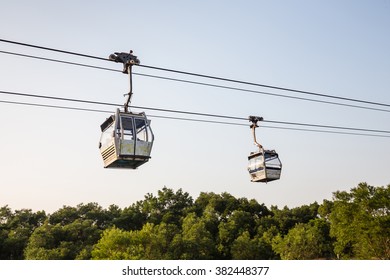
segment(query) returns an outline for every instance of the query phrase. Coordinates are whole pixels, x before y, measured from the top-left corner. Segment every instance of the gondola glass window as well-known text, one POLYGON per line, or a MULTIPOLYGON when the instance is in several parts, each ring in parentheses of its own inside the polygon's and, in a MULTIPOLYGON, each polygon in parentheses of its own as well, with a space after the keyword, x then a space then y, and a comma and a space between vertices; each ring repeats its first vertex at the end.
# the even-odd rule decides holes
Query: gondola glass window
POLYGON ((278 157, 278 154, 274 152, 268 153, 270 152, 266 153, 265 154, 265 164, 267 167, 268 168, 275 169, 279 170, 281 167, 281 163, 278 157))
POLYGON ((145 119, 143 119, 135 118, 135 122, 137 139, 139 141, 148 141, 148 127, 145 122, 145 119))
POLYGON ((100 148, 109 146, 111 141, 112 141, 114 134, 114 122, 111 123, 111 124, 106 127, 102 133, 100 141, 100 148))
POLYGON ((123 140, 134 140, 133 123, 133 119, 129 117, 125 116, 121 116, 120 121, 120 123, 118 123, 118 127, 117 130, 120 136, 123 132, 123 136, 120 138, 123 140))

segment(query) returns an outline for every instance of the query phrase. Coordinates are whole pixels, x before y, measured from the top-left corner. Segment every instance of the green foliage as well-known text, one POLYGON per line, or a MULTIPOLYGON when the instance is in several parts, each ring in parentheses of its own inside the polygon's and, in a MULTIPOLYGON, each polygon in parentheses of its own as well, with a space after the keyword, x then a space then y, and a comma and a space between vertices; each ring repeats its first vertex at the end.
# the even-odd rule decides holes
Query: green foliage
POLYGON ((179 189, 176 193, 171 189, 164 187, 162 190, 158 191, 158 195, 157 197, 149 193, 146 195, 144 200, 138 202, 132 206, 133 210, 132 209, 133 213, 138 213, 140 214, 139 218, 144 218, 143 225, 145 222, 149 223, 158 224, 162 222, 166 223, 170 223, 180 225, 180 219, 186 214, 187 210, 191 208, 193 201, 189 194, 179 189))
POLYGON ((291 209, 286 206, 280 210, 276 207, 271 207, 273 215, 273 220, 277 222, 279 230, 282 235, 287 234, 289 230, 299 223, 307 223, 311 220, 317 218, 318 214, 318 210, 319 206, 317 202, 315 202, 309 205, 305 205, 291 209))
POLYGON ((50 224, 58 224, 65 225, 70 224, 77 220, 90 220, 95 225, 99 228, 102 229, 112 225, 113 221, 120 216, 121 211, 117 206, 111 205, 108 210, 105 210, 100 206, 96 203, 90 203, 86 204, 80 204, 75 207, 65 206, 57 211, 50 215, 48 220, 50 224))
POLYGON ((249 231, 244 231, 232 242, 231 247, 231 259, 241 260, 264 259, 271 259, 272 253, 270 254, 271 248, 263 238, 255 237, 251 238, 249 231))
POLYGON ((218 248, 221 254, 224 259, 231 259, 230 247, 234 240, 244 232, 244 231, 249 233, 253 231, 255 225, 255 221, 253 216, 249 213, 241 210, 237 210, 232 213, 230 217, 228 217, 226 221, 221 221, 219 224, 219 243, 218 248))
POLYGON ((335 246, 335 252, 339 258, 346 259, 390 259, 390 185, 376 188, 365 183, 361 183, 355 188, 351 189, 351 192, 334 192, 334 203, 329 218, 331 224, 330 235, 336 239, 335 246))
POLYGON ((75 207, 65 206, 49 215, 42 211, 35 212, 25 209, 13 211, 7 206, 0 207, 0 259, 146 259, 306 259, 390 259, 390 187, 373 187, 363 183, 349 192, 343 191, 334 192, 332 201, 326 200, 320 205, 316 202, 291 209, 287 207, 279 209, 273 205, 270 209, 253 199, 237 198, 226 192, 219 194, 202 192, 195 201, 188 194, 180 189, 176 192, 165 187, 155 195, 146 193, 144 199, 122 209, 115 205, 110 205, 106 210, 96 203, 80 204, 75 207))
POLYGON ((90 252, 93 246, 99 239, 101 230, 99 230, 92 220, 86 220, 78 219, 68 224, 62 225, 59 223, 52 225, 47 222, 43 225, 35 230, 31 236, 25 250, 25 255, 26 259, 50 260, 51 259, 63 260, 80 259, 89 259, 91 256, 90 252))
POLYGON ((132 260, 139 260, 146 259, 150 260, 157 259, 169 259, 170 255, 169 248, 171 242, 176 231, 175 227, 162 223, 156 226, 147 222, 141 230, 126 231, 115 228, 108 229, 104 231, 102 237, 94 247, 92 253, 92 259, 121 260, 127 259, 132 260))
POLYGON ((92 259, 99 260, 105 259, 108 260, 117 260, 136 259, 135 256, 138 256, 138 250, 134 250, 132 244, 133 236, 132 231, 126 231, 115 228, 104 230, 102 237, 94 247, 91 253, 92 259))
POLYGON ((192 260, 203 259, 212 259, 215 254, 215 245, 212 234, 207 230, 206 223, 205 219, 197 217, 195 213, 189 213, 183 220, 181 233, 176 235, 173 241, 174 253, 173 255, 175 259, 188 259, 192 260))
POLYGON ((306 224, 299 223, 289 230, 288 234, 283 237, 279 234, 273 240, 273 250, 280 255, 283 260, 297 260, 320 259, 330 258, 332 255, 332 242, 329 237, 329 225, 324 221, 319 219, 315 219, 306 224))
POLYGON ((31 235, 36 228, 43 224, 44 220, 46 219, 46 215, 44 211, 39 211, 35 213, 28 209, 16 210, 14 213, 8 206, 0 207, 0 259, 24 259, 24 249, 26 246, 31 235))

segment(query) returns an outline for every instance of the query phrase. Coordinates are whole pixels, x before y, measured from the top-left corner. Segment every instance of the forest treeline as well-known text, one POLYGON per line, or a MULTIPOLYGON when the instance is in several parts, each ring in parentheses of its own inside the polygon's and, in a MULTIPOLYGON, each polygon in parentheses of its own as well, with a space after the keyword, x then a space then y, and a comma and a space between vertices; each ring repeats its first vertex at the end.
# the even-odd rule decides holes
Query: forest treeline
POLYGON ((148 193, 143 199, 123 209, 113 204, 105 209, 96 203, 80 204, 75 207, 65 206, 50 214, 40 211, 36 212, 26 209, 12 211, 7 205, 0 208, 0 259, 6 260, 19 259, 158 259, 260 259, 268 260, 281 259, 390 259, 390 184, 386 187, 375 187, 362 183, 348 191, 334 191, 332 200, 324 200, 322 204, 314 203, 290 209, 286 207, 280 209, 274 206, 269 208, 253 199, 237 198, 228 193, 201 193, 195 200, 187 193, 180 189, 176 191, 165 187, 155 195, 148 193))

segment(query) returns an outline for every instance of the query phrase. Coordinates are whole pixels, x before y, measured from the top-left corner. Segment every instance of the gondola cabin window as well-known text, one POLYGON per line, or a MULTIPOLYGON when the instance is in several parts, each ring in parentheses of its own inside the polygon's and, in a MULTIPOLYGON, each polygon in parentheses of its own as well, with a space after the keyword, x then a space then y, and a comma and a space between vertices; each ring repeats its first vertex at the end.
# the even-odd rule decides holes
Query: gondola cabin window
POLYGON ((102 133, 100 143, 101 147, 105 147, 109 146, 111 141, 113 140, 114 130, 114 123, 111 123, 102 133))
POLYGON ((145 122, 145 119, 135 118, 136 133, 137 137, 137 141, 148 141, 148 128, 145 122))
POLYGON ((119 131, 119 137, 123 140, 134 140, 133 125, 132 119, 131 117, 121 116, 120 121, 121 122, 120 125, 119 129, 116 131, 119 131))
POLYGON ((268 168, 275 168, 280 169, 281 167, 280 168, 281 163, 279 159, 277 154, 275 153, 271 153, 273 154, 266 153, 265 156, 265 164, 267 167, 268 168))
POLYGON ((258 156, 250 158, 249 163, 249 169, 251 172, 255 172, 260 170, 263 169, 264 169, 263 160, 263 155, 259 154, 258 156))

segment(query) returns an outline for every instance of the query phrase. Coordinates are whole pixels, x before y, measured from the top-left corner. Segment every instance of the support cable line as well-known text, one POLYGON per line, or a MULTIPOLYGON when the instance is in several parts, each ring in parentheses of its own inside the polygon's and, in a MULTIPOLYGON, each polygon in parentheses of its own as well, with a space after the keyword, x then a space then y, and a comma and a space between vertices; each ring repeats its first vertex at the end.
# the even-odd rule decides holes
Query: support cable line
MULTIPOLYGON (((251 86, 262 87, 276 90, 293 92, 296 93, 326 98, 335 99, 346 101, 366 104, 379 106, 390 107, 390 104, 383 103, 346 97, 326 94, 311 91, 301 90, 291 88, 257 83, 240 80, 226 78, 222 77, 214 76, 191 72, 177 70, 166 68, 139 64, 141 65, 136 65, 139 67, 161 71, 169 72, 178 74, 194 76, 202 78, 217 80, 226 82, 242 84, 251 86)), ((74 52, 41 46, 8 40, 0 38, 0 42, 12 44, 49 51, 93 59, 96 59, 106 61, 110 59, 81 53, 74 52)))
MULTIPOLYGON (((156 75, 152 75, 143 73, 139 73, 133 72, 134 75, 157 79, 159 79, 177 82, 192 84, 217 88, 251 93, 264 95, 285 98, 306 101, 348 107, 362 109, 385 112, 390 113, 390 110, 365 106, 348 104, 344 103, 321 100, 301 97, 287 95, 256 90, 252 90, 243 88, 227 86, 188 80, 156 75)), ((122 72, 121 70, 110 68, 92 65, 62 60, 49 58, 40 56, 36 56, 18 53, 5 51, 0 50, 0 53, 4 54, 17 56, 35 59, 65 64, 90 68, 101 70, 116 72, 122 72)))
MULTIPOLYGON (((363 133, 344 132, 327 130, 311 129, 297 128, 276 126, 262 125, 262 128, 286 130, 305 132, 325 133, 330 134, 350 135, 357 136, 364 136, 386 138, 390 138, 390 135, 371 134, 363 133)), ((53 105, 36 103, 24 102, 20 102, 4 100, 0 100, 0 103, 6 104, 19 105, 48 108, 61 109, 80 111, 100 113, 112 113, 112 111, 97 109, 66 106, 53 105)), ((151 117, 156 118, 173 120, 186 121, 206 123, 218 124, 239 126, 248 127, 248 125, 242 123, 228 122, 211 120, 188 118, 177 117, 158 115, 148 115, 151 117)))
MULTIPOLYGON (((45 104, 26 102, 21 102, 4 100, 0 100, 0 103, 7 104, 20 105, 49 108, 62 109, 81 111, 93 112, 102 113, 112 113, 112 110, 104 110, 98 109, 84 108, 68 106, 64 106, 45 104)), ((189 118, 175 117, 159 115, 148 115, 151 117, 167 119, 187 121, 200 122, 217 124, 234 125, 239 126, 243 126, 247 127, 249 125, 240 123, 228 122, 209 120, 189 118)), ((275 127, 265 126, 264 127, 273 128, 277 128, 279 127, 275 127)), ((362 135, 366 135, 368 134, 364 134, 362 135)))
POLYGON ((49 51, 61 53, 71 55, 100 60, 109 61, 109 59, 91 55, 84 54, 76 52, 74 52, 52 48, 30 44, 19 42, 9 40, 1 39, 0 38, 0 42, 8 43, 10 44, 14 44, 26 47, 35 48, 44 50, 49 51))
MULTIPOLYGON (((269 120, 263 120, 262 122, 266 123, 270 123, 283 125, 294 126, 300 126, 320 128, 341 130, 354 131, 375 133, 390 134, 390 131, 386 130, 371 129, 365 128, 357 128, 338 126, 316 124, 304 123, 292 122, 269 120)), ((60 97, 41 95, 32 94, 24 93, 17 92, 5 91, 0 90, 1 94, 26 97, 46 99, 61 101, 74 102, 88 104, 100 105, 109 106, 114 106, 118 107, 123 105, 105 102, 94 101, 88 100, 75 99, 60 97)), ((177 110, 150 107, 138 106, 130 106, 133 108, 144 110, 158 111, 167 113, 182 114, 204 117, 213 118, 218 118, 234 120, 241 121, 248 121, 248 118, 233 116, 214 114, 197 112, 177 110)))
POLYGON ((308 91, 300 90, 289 88, 270 85, 256 83, 239 80, 231 79, 220 77, 201 74, 170 69, 152 66, 144 65, 139 65, 139 67, 142 67, 155 70, 166 71, 174 73, 194 76, 198 77, 211 79, 223 81, 228 82, 243 84, 253 86, 262 87, 279 90, 292 92, 299 93, 307 95, 323 97, 327 98, 336 99, 353 102, 362 103, 373 105, 390 107, 390 104, 376 102, 364 100, 350 98, 325 94, 308 91))
POLYGON ((53 62, 78 66, 91 68, 109 71, 118 72, 123 72, 119 70, 111 68, 96 66, 87 64, 79 63, 68 61, 63 60, 55 59, 39 56, 30 55, 13 52, 5 51, 0 50, 0 53, 16 56, 24 57, 29 58, 36 59, 53 62))

